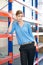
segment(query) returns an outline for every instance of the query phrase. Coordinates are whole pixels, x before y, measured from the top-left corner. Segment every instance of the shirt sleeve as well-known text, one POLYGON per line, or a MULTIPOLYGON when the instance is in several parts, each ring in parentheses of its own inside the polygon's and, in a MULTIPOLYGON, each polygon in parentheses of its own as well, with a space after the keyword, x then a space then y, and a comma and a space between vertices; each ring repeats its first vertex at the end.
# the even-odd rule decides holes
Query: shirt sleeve
POLYGON ((12 29, 10 33, 9 31, 9 34, 13 34, 13 33, 15 30, 15 22, 12 23, 12 29))
POLYGON ((28 23, 28 31, 30 35, 34 38, 33 34, 32 33, 32 29, 30 23, 28 23))

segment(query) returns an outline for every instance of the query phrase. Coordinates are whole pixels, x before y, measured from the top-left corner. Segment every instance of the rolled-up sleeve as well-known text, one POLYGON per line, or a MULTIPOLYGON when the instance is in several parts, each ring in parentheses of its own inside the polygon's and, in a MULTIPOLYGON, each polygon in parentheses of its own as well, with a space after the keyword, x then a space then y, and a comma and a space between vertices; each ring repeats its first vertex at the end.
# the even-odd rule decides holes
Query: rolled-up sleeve
POLYGON ((9 33, 9 34, 13 34, 13 33, 15 30, 15 22, 12 23, 12 28, 10 32, 9 33))
POLYGON ((28 23, 28 31, 33 38, 34 40, 34 37, 32 33, 32 29, 30 23, 28 23))

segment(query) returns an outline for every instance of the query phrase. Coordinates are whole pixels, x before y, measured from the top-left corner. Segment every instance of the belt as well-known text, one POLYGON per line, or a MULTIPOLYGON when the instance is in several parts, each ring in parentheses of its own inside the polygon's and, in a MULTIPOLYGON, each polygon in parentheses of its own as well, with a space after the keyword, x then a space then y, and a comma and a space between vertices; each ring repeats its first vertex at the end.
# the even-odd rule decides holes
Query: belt
POLYGON ((22 45, 33 44, 34 44, 34 40, 33 42, 30 42, 22 44, 22 45))

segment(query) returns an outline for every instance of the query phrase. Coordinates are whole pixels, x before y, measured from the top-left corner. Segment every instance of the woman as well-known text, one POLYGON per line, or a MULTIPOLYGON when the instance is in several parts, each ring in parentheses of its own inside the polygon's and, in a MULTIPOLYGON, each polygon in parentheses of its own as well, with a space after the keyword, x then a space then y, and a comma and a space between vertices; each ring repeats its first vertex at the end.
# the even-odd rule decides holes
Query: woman
POLYGON ((33 65, 34 58, 36 49, 35 45, 36 47, 36 44, 34 40, 34 39, 31 28, 30 23, 22 20, 23 14, 21 10, 18 10, 16 13, 16 19, 13 23, 12 21, 9 28, 9 33, 11 34, 15 31, 16 32, 16 36, 18 41, 18 43, 20 46, 19 51, 20 49, 20 53, 21 65, 33 65))

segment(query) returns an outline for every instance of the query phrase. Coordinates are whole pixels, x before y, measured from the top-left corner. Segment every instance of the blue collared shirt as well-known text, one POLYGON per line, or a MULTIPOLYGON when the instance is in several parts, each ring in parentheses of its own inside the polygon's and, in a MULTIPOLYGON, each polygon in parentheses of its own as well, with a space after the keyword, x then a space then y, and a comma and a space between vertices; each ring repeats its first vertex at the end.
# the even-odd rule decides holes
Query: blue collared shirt
POLYGON ((14 21, 12 24, 12 29, 10 33, 11 34, 13 34, 14 30, 16 32, 16 36, 18 41, 18 44, 21 45, 25 43, 33 42, 34 40, 34 36, 33 36, 31 27, 29 22, 25 21, 22 27, 19 25, 17 21, 14 21))

